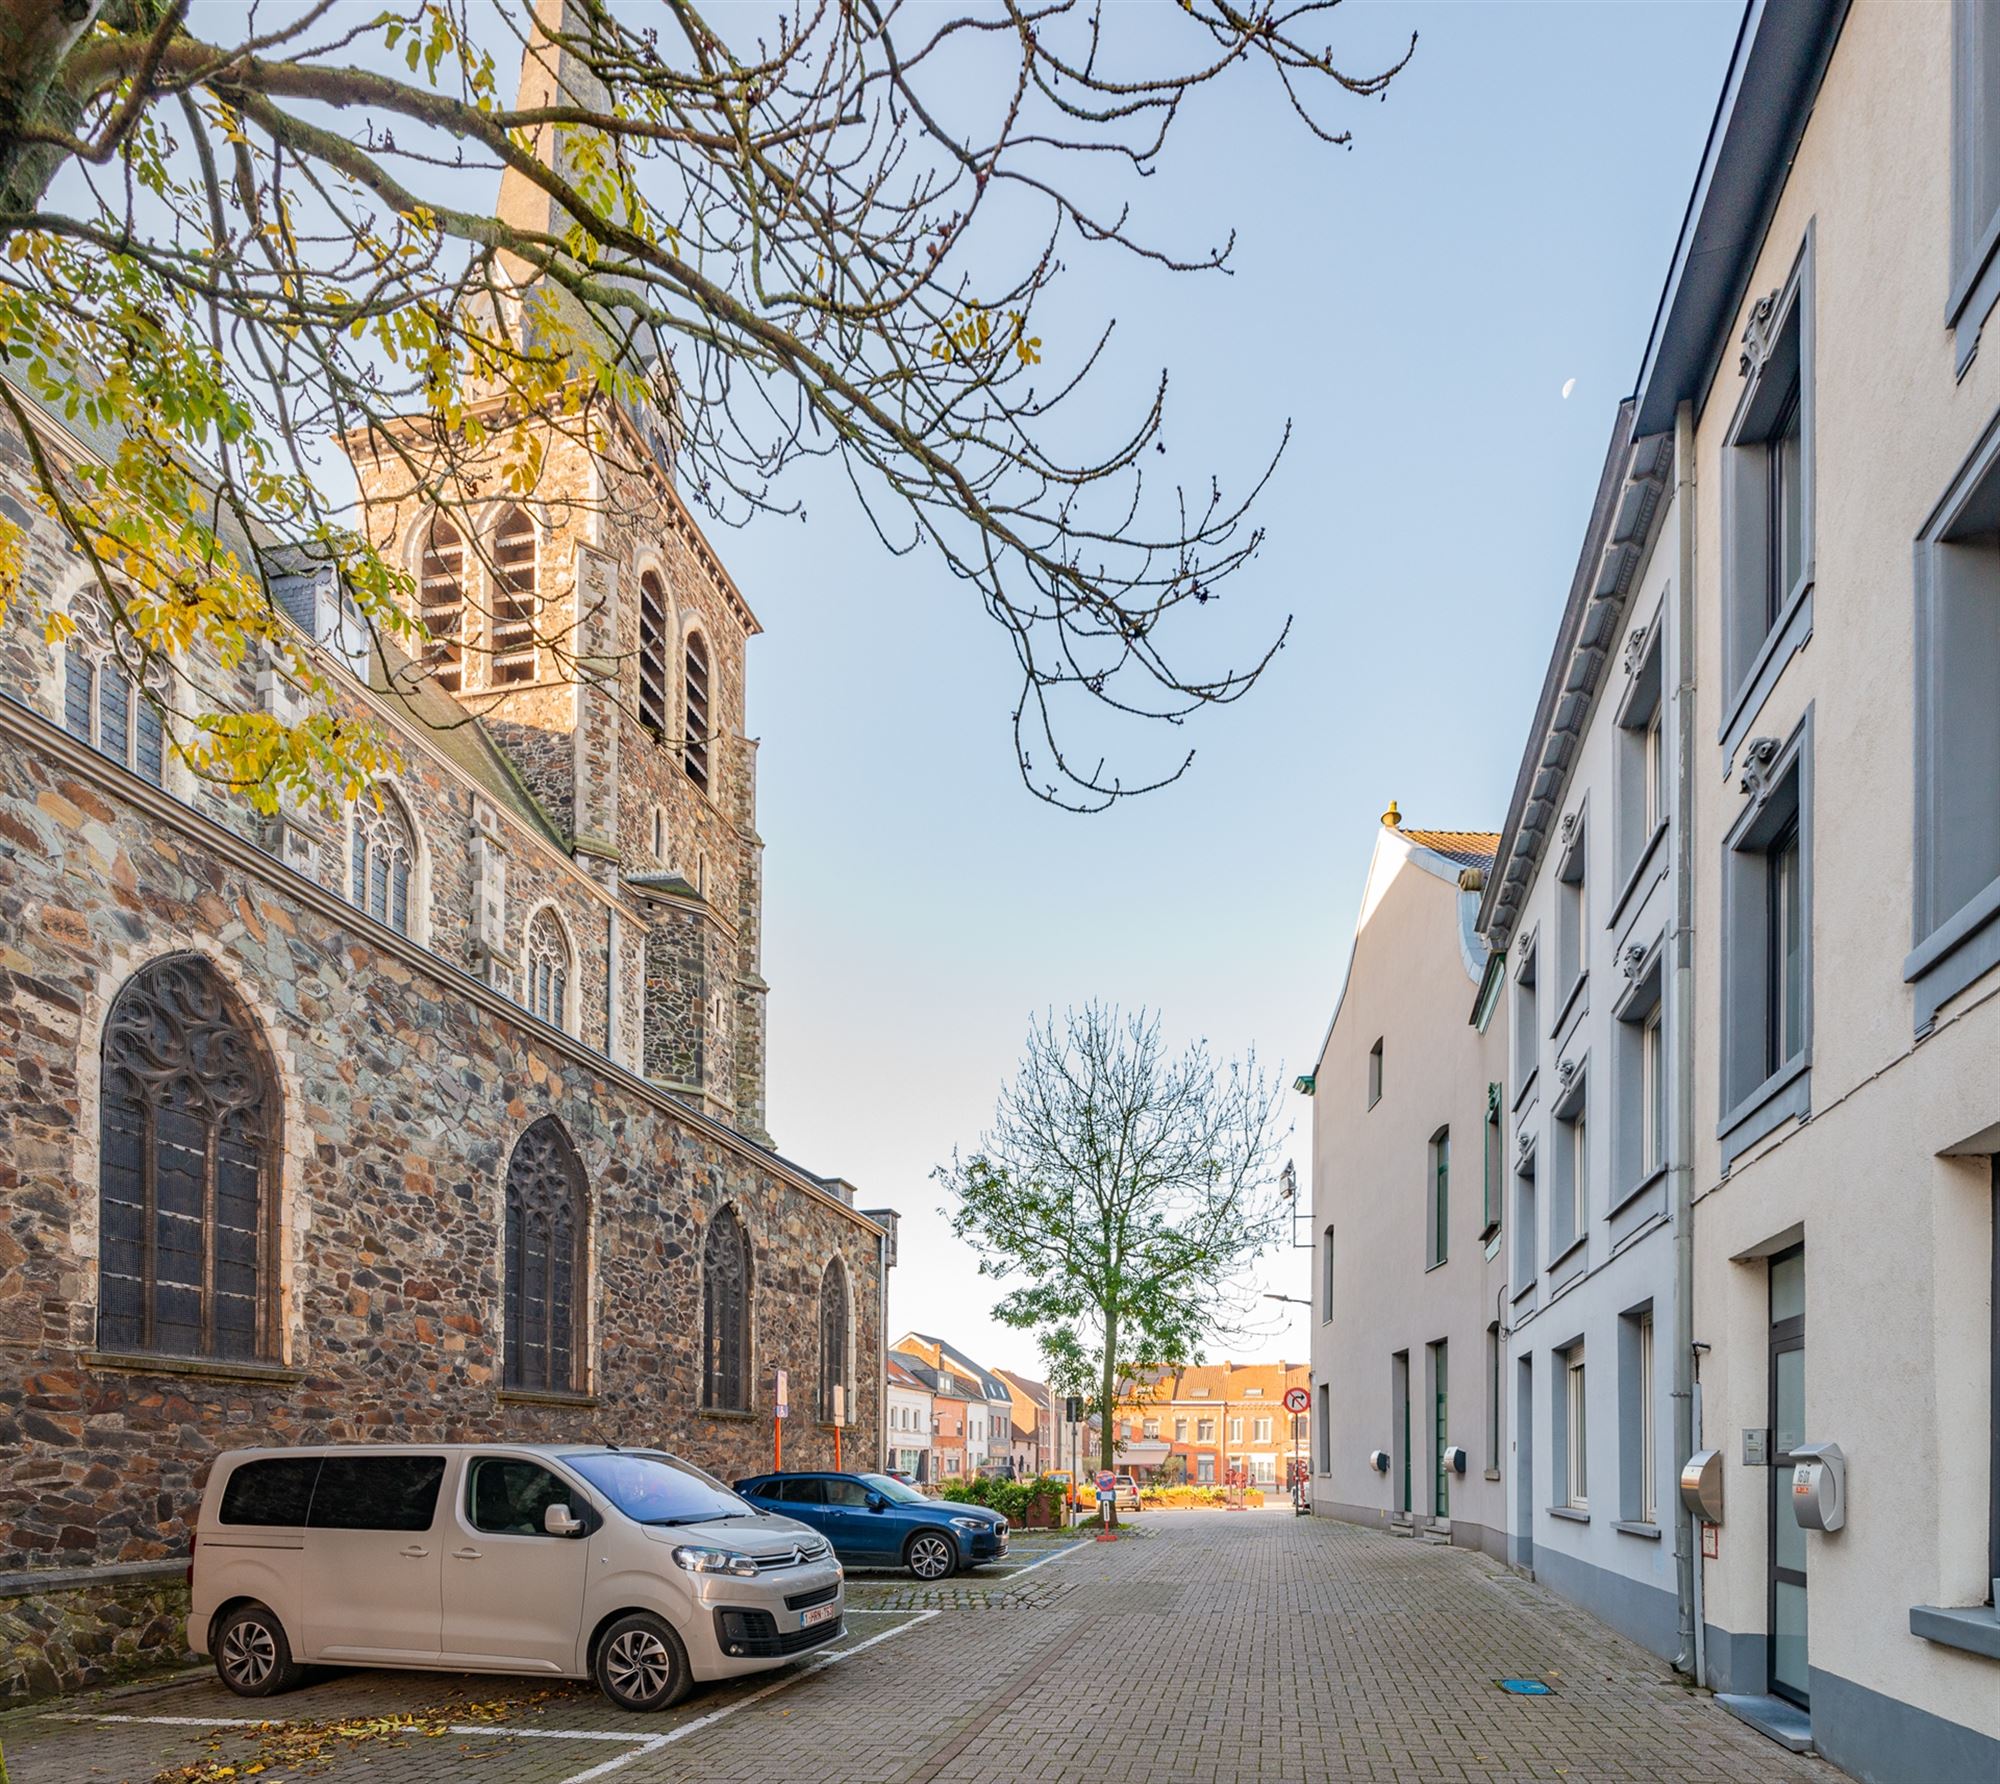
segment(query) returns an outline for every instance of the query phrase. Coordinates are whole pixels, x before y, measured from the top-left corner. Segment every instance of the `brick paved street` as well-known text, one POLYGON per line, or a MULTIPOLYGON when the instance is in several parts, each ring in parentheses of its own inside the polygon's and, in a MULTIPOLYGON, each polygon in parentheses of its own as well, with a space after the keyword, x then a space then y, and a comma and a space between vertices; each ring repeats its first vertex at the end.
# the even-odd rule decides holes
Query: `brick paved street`
POLYGON ((517 1681, 374 1673, 338 1674, 272 1705, 292 1724, 349 1724, 318 1736, 317 1772, 287 1762, 301 1738, 228 1725, 250 1709, 207 1679, 161 1691, 48 1706, 0 1722, 11 1784, 139 1783, 221 1763, 270 1781, 311 1775, 379 1784, 578 1784, 614 1776, 623 1784, 949 1784, 1174 1778, 1184 1784, 1242 1784, 1246 1781, 1715 1780, 1833 1784, 1840 1774, 1767 1743, 1675 1680, 1668 1668, 1546 1592, 1477 1556, 1284 1513, 1146 1513, 1133 1541, 1025 1550, 1007 1572, 925 1588, 887 1579, 856 1579, 842 1655, 728 1688, 700 1690, 668 1717, 624 1716, 584 1688, 526 1686, 517 1681), (1556 1694, 1538 1700, 1504 1695, 1494 1681, 1517 1674, 1547 1678, 1556 1694), (426 1711, 408 1730, 388 1718, 426 1711))

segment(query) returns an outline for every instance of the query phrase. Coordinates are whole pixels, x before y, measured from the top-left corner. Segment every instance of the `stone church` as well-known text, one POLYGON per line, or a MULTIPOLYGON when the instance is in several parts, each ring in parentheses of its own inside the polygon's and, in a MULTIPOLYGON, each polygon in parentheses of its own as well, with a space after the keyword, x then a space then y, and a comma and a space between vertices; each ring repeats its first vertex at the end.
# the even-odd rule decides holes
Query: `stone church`
MULTIPOLYGON (((615 456, 551 433, 543 476, 523 498, 446 516, 425 509, 398 454, 348 442, 380 542, 409 572, 428 647, 418 664, 357 651, 328 585, 300 576, 272 593, 320 643, 346 705, 392 734, 403 764, 332 822, 303 807, 269 818, 185 771, 164 721, 111 647, 80 562, 41 517, 22 440, 0 433, 0 510, 30 529, 28 580, 79 625, 57 648, 23 614, 0 626, 0 1703, 120 1675, 178 1654, 189 1531, 209 1461, 220 1447, 383 1438, 611 1439, 667 1447, 727 1478, 769 1462, 778 1370, 789 1375, 788 1461, 831 1466, 837 1386, 850 1458, 881 1455, 882 1320, 895 1217, 775 1152, 767 1131, 756 749, 742 727, 752 609, 682 502, 643 416, 621 411, 615 456), (567 675, 542 641, 566 635, 606 673, 567 675)), ((283 712, 292 690, 268 665, 185 664, 210 701, 283 712)), ((80 460, 104 449, 79 429, 69 443, 80 460)))

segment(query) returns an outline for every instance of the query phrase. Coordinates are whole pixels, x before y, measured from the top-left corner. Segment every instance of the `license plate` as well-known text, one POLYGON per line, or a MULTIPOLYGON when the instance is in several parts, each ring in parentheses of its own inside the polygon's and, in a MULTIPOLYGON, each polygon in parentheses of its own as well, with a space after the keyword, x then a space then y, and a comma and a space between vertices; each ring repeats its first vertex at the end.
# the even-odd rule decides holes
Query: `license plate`
POLYGON ((814 1627, 836 1619, 840 1613, 840 1604, 837 1601, 809 1608, 801 1614, 801 1628, 814 1627))

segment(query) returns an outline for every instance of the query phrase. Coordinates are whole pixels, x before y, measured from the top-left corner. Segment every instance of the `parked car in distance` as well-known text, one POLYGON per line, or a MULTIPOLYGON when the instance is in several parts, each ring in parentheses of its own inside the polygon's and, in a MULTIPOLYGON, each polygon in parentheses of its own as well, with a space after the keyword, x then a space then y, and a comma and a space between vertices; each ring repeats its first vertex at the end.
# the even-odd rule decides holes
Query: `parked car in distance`
POLYGON ((907 1486, 920 1489, 920 1483, 907 1471, 891 1469, 885 1471, 889 1478, 907 1486))
POLYGON ((211 1656, 230 1691, 257 1698, 290 1688, 309 1662, 590 1678, 623 1709, 661 1710, 680 1700, 692 1683, 766 1670, 838 1637, 844 1624, 844 1571, 828 1543, 808 1527, 750 1504, 702 1471, 661 1451, 594 1445, 441 1444, 231 1451, 216 1458, 198 1515, 186 1635, 193 1652, 211 1656))
POLYGON ((754 1506, 800 1520, 828 1538, 840 1559, 849 1565, 903 1567, 918 1580, 935 1581, 1007 1555, 1009 1527, 1005 1516, 975 1504, 932 1499, 888 1475, 803 1472, 748 1477, 735 1487, 754 1506))
POLYGON ((1128 1510, 1136 1511, 1141 1508, 1140 1490, 1135 1478, 1129 1474, 1121 1473, 1116 1476, 1114 1500, 1115 1508, 1120 1511, 1128 1510))

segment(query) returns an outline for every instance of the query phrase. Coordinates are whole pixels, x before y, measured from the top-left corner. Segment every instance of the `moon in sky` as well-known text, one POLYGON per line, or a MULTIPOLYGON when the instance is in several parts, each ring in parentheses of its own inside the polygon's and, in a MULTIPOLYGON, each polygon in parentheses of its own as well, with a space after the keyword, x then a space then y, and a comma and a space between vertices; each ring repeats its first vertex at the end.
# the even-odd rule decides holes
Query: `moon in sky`
POLYGON ((1562 387, 1561 395, 1564 400, 1568 399, 1574 390, 1577 380, 1572 377, 1565 381, 1562 387))

